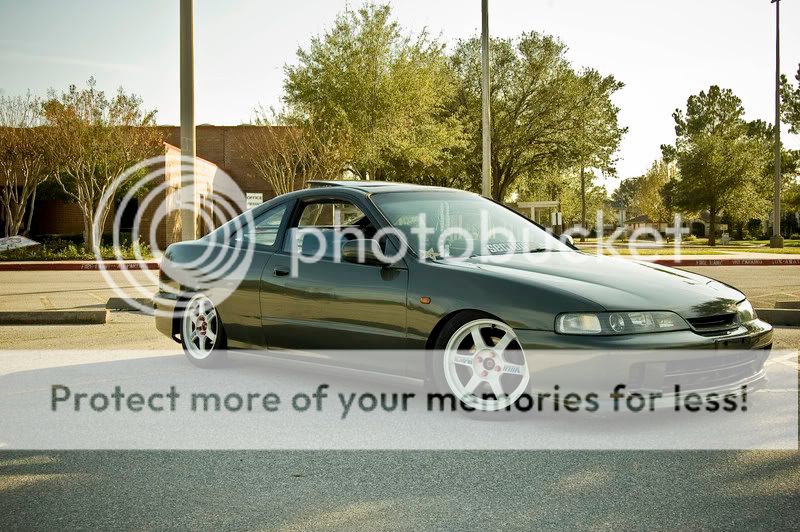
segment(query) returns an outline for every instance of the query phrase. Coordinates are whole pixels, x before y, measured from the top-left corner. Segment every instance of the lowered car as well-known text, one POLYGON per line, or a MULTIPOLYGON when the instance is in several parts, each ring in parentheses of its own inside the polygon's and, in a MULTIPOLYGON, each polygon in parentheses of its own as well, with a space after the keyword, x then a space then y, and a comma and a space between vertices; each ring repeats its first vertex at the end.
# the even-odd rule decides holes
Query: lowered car
MULTIPOLYGON (((451 189, 369 181, 313 182, 310 188, 277 197, 197 240, 171 244, 163 256, 161 286, 155 300, 157 329, 181 343, 190 362, 202 367, 219 364, 229 349, 249 349, 272 356, 424 380, 436 388, 464 398, 481 398, 483 409, 502 409, 530 388, 536 354, 592 349, 607 352, 638 350, 704 350, 710 354, 697 368, 685 372, 698 389, 729 389, 759 381, 764 375, 763 364, 772 345, 772 327, 758 318, 743 294, 730 286, 696 274, 649 263, 588 255, 507 207, 472 193, 451 189), (221 279, 234 285, 223 299, 173 273, 221 254, 245 264, 236 279, 221 279), (404 356, 388 353, 403 350, 404 356)), ((622 369, 630 378, 630 389, 653 387, 653 369, 632 363, 622 369)), ((663 354, 652 358, 662 376, 655 387, 664 386, 669 372, 681 373, 681 359, 663 354)), ((604 359, 603 364, 630 363, 622 356, 604 359)))

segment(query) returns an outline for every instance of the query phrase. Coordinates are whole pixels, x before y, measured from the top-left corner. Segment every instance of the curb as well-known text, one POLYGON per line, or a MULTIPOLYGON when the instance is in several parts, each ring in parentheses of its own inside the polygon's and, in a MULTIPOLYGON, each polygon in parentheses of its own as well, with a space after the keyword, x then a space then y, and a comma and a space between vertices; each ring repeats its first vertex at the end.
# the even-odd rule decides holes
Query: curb
POLYGON ((0 271, 97 271, 103 269, 110 271, 129 270, 158 270, 160 265, 156 262, 125 262, 109 261, 103 262, 87 261, 85 262, 8 262, 6 263, 0 262, 0 271))
POLYGON ((794 309, 756 309, 756 313, 760 319, 772 325, 777 325, 800 326, 800 310, 794 309))
POLYGON ((53 310, 31 311, 0 311, 0 326, 5 325, 73 325, 96 324, 106 324, 109 311, 104 310, 53 310))
MULTIPOLYGON (((111 310, 136 311, 141 311, 141 308, 134 305, 129 299, 118 297, 110 297, 106 303, 105 308, 111 310)), ((133 298, 134 302, 146 307, 151 308, 153 307, 153 302, 151 298, 133 298)))
MULTIPOLYGON (((800 258, 776 258, 754 259, 749 258, 745 259, 730 258, 710 259, 694 259, 688 258, 679 260, 669 259, 660 259, 648 261, 656 264, 675 267, 686 266, 789 266, 800 265, 800 258)), ((647 260, 639 256, 638 260, 647 260)))

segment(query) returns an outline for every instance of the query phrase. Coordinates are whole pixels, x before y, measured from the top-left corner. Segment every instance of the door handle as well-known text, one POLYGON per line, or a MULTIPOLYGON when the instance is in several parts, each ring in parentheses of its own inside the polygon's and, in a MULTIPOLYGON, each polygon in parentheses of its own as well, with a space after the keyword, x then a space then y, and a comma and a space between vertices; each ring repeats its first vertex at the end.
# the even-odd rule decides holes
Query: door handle
POLYGON ((273 271, 273 275, 279 277, 289 275, 290 271, 282 268, 275 268, 273 271))

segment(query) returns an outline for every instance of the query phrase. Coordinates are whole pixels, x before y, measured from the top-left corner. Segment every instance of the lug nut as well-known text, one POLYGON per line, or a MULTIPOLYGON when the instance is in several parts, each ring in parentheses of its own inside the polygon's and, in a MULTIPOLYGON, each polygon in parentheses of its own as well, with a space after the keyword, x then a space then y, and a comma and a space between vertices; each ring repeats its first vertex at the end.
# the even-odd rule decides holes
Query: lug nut
POLYGON ((486 377, 488 374, 489 373, 485 370, 484 369, 481 373, 481 374, 482 377, 486 377))
POLYGON ((502 371, 501 370, 501 368, 499 365, 495 367, 495 370, 498 372, 502 371))
POLYGON ((476 359, 478 363, 479 363, 483 362, 483 358, 481 356, 477 356, 476 359))

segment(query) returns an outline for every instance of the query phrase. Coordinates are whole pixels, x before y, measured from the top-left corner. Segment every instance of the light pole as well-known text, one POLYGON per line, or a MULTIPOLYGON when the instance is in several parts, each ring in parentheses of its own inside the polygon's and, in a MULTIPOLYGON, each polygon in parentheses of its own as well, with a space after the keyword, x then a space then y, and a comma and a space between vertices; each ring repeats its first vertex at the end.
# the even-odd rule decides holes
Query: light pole
POLYGON ((181 144, 181 192, 179 196, 181 200, 180 210, 181 216, 181 240, 193 240, 197 238, 195 204, 195 181, 194 162, 196 154, 195 133, 194 99, 193 0, 180 0, 180 114, 181 124, 180 128, 181 144))
POLYGON ((780 18, 780 0, 770 0, 776 7, 776 62, 775 85, 775 112, 774 169, 775 173, 774 180, 773 232, 770 241, 770 248, 782 248, 784 244, 783 238, 780 233, 781 218, 780 207, 781 177, 781 154, 780 131, 780 18))
POLYGON ((491 172, 491 140, 490 117, 490 82, 488 12, 488 0, 481 0, 482 4, 482 30, 481 41, 482 63, 482 195, 486 197, 491 197, 492 193, 491 187, 492 183, 491 172))

